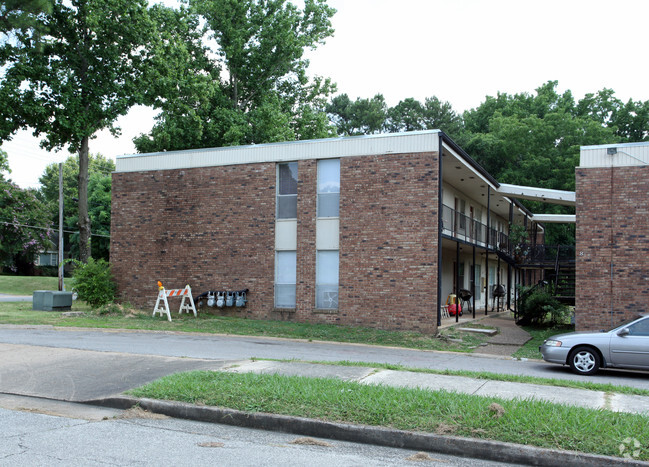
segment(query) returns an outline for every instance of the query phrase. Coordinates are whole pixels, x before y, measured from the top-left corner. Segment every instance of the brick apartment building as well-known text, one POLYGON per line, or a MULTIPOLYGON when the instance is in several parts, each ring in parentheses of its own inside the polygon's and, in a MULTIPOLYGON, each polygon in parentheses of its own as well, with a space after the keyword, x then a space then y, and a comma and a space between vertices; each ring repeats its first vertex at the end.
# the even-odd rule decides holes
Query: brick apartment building
POLYGON ((592 330, 610 328, 641 313, 649 312, 649 143, 636 143, 581 147, 580 165, 576 170, 577 215, 576 256, 577 267, 576 298, 576 329, 581 330, 592 330))
POLYGON ((246 308, 226 307, 219 311, 259 319, 280 319, 435 332, 444 315, 447 296, 466 288, 473 297, 464 311, 471 312, 494 304, 490 294, 496 284, 504 287, 508 303, 518 283, 531 283, 531 275, 516 267, 507 235, 511 224, 525 225, 534 239, 542 238, 543 227, 536 219, 554 220, 533 215, 507 194, 534 199, 564 199, 566 192, 519 193, 521 188, 501 185, 443 133, 437 130, 419 132, 134 155, 118 158, 113 178, 112 199, 111 258, 121 297, 138 306, 153 308, 159 279, 170 289, 190 284, 195 296, 206 291, 248 290, 246 308))

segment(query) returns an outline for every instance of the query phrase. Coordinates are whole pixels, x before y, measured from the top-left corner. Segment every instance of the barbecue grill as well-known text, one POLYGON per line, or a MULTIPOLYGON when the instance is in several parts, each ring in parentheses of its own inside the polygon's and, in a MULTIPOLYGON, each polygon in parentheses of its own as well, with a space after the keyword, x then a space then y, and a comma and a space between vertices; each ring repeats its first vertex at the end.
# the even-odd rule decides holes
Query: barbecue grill
POLYGON ((501 306, 502 304, 501 299, 505 297, 506 294, 504 285, 500 284, 496 284, 493 286, 492 293, 493 300, 492 305, 492 312, 496 307, 496 311, 500 311, 501 306), (497 299, 497 305, 495 304, 497 299))
POLYGON ((470 291, 466 289, 460 289, 459 292, 459 298, 462 308, 464 308, 467 302, 470 304, 470 301, 472 297, 472 295, 470 291))

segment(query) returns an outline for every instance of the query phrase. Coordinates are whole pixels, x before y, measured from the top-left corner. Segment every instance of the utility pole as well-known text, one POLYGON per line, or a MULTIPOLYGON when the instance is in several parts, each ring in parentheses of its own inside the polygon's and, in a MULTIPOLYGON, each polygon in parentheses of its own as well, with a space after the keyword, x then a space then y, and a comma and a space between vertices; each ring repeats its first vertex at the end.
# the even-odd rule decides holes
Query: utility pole
POLYGON ((63 199, 63 164, 59 162, 59 231, 58 254, 58 291, 64 291, 64 286, 63 253, 63 206, 64 208, 63 199))

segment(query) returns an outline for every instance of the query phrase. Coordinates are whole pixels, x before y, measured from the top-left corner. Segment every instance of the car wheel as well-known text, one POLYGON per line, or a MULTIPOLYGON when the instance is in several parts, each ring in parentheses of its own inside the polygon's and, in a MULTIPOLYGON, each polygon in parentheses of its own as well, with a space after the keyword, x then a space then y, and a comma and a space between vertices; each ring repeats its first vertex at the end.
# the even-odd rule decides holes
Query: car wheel
POLYGON ((599 355, 596 351, 589 347, 577 347, 576 349, 572 350, 569 356, 569 364, 572 371, 577 374, 584 375, 591 375, 597 372, 600 367, 601 363, 599 355))

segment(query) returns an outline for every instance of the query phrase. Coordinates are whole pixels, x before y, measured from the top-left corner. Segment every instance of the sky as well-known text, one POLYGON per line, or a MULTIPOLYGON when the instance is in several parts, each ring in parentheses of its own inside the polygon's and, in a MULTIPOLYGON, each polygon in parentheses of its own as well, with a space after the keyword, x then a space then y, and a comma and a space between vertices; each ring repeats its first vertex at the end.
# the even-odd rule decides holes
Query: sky
MULTIPOLYGON (((478 106, 489 96, 502 92, 510 94, 522 92, 534 93, 535 89, 547 81, 558 80, 558 91, 571 90, 576 99, 605 88, 613 89, 620 100, 649 101, 646 54, 647 44, 646 20, 649 16, 649 0, 465 0, 329 0, 328 4, 338 11, 331 21, 336 32, 325 44, 308 53, 310 74, 329 77, 337 84, 338 93, 346 93, 352 98, 369 98, 380 92, 390 107, 409 96, 421 101, 433 96, 450 103, 455 111, 460 113, 478 106)), ((39 148, 40 138, 33 137, 30 131, 22 131, 0 147, 8 153, 12 180, 22 187, 37 187, 39 178, 48 164, 61 162, 71 155, 67 150, 50 153, 39 148)), ((152 129, 156 112, 151 108, 137 107, 116 122, 123 129, 120 137, 114 138, 106 130, 90 141, 90 152, 112 157, 136 152, 131 139, 152 129)))

